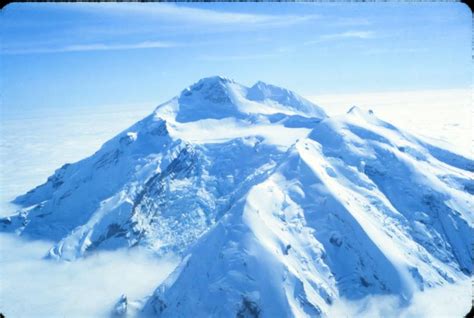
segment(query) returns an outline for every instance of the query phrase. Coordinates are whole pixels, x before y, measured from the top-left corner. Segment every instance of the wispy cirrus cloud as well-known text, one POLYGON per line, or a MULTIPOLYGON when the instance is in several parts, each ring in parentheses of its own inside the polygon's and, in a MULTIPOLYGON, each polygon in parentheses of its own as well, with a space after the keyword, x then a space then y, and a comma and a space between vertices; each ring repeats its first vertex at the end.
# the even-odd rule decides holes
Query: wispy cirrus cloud
POLYGON ((370 55, 375 55, 391 53, 397 53, 395 54, 404 53, 409 53, 407 54, 413 53, 428 52, 429 50, 428 48, 422 47, 394 47, 390 48, 376 48, 366 49, 363 53, 363 54, 370 55))
POLYGON ((372 24, 370 20, 371 19, 366 18, 356 17, 351 18, 347 17, 341 17, 335 16, 337 17, 326 17, 331 20, 327 22, 328 25, 341 27, 358 26, 367 26, 372 24))
POLYGON ((198 60, 205 61, 219 62, 224 61, 234 61, 253 60, 264 59, 277 57, 281 54, 275 53, 256 53, 254 54, 247 54, 225 55, 203 55, 198 57, 198 60))
MULTIPOLYGON (((36 9, 35 13, 42 18, 37 20, 35 26, 41 42, 21 40, 15 37, 11 37, 4 41, 1 53, 6 54, 18 54, 120 50, 142 49, 149 48, 165 48, 178 46, 174 43, 149 41, 129 44, 122 44, 126 37, 128 41, 149 39, 158 33, 164 35, 166 39, 174 39, 178 42, 183 42, 178 38, 191 36, 240 32, 287 27, 298 24, 320 19, 318 14, 288 14, 284 13, 274 14, 238 12, 228 11, 204 4, 198 7, 165 3, 88 3, 66 4, 57 3, 53 5, 47 4, 41 7, 37 4, 28 4, 28 10, 36 9), (75 16, 89 23, 78 23, 61 17, 75 16), (70 45, 71 38, 78 38, 79 44, 70 45), (49 16, 60 16, 52 21, 49 16), (119 43, 117 44, 101 44, 103 43, 119 43)), ((27 20, 17 21, 14 16, 9 16, 2 21, 2 27, 12 34, 16 33, 25 34, 33 27, 27 20)))
POLYGON ((367 39, 374 38, 376 34, 372 31, 346 31, 346 32, 331 34, 326 34, 321 36, 321 39, 326 40, 336 39, 347 38, 352 38, 367 39))
POLYGON ((284 46, 280 46, 282 47, 277 47, 273 49, 268 49, 267 51, 263 52, 240 54, 235 54, 225 55, 227 54, 219 55, 202 55, 197 57, 198 60, 205 61, 219 62, 224 61, 235 61, 254 60, 276 58, 286 56, 293 53, 296 49, 294 47, 284 46))
POLYGON ((181 45, 177 43, 156 41, 147 41, 143 42, 123 44, 108 44, 98 43, 82 44, 68 45, 57 47, 51 47, 41 46, 22 48, 2 48, 0 52, 2 54, 22 54, 45 53, 75 52, 98 51, 127 50, 141 49, 160 48, 170 48, 179 46, 181 45))
POLYGON ((304 14, 300 15, 294 14, 279 14, 243 13, 220 10, 210 9, 210 6, 202 6, 199 8, 167 3, 126 3, 80 3, 73 9, 85 11, 95 14, 99 13, 108 15, 139 16, 148 19, 159 19, 163 21, 171 20, 175 22, 181 22, 193 24, 206 25, 235 26, 242 28, 251 26, 255 27, 292 25, 293 24, 305 22, 311 20, 319 19, 322 16, 315 14, 304 14))
POLYGON ((347 31, 338 33, 326 34, 320 35, 318 39, 305 42, 305 45, 309 45, 323 42, 328 41, 336 40, 353 39, 362 39, 360 40, 372 39, 376 37, 376 35, 374 31, 370 31, 364 30, 366 31, 347 31))

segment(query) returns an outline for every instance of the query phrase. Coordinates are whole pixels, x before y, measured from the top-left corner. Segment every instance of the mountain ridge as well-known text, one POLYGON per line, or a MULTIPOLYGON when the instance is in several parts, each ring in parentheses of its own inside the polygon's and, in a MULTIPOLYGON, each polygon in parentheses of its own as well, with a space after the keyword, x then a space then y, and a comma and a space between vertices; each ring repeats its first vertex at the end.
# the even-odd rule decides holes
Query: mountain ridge
POLYGON ((323 118, 327 116, 321 108, 295 93, 280 87, 264 83, 258 82, 249 88, 227 78, 219 76, 212 76, 200 80, 182 91, 179 96, 155 108, 155 114, 160 117, 168 118, 172 117, 178 122, 187 122, 208 119, 220 119, 228 117, 234 117, 240 119, 247 119, 253 115, 269 115, 281 113, 288 115, 297 115, 307 117, 323 118))
POLYGON ((74 260, 102 250, 142 247, 152 250, 157 256, 173 253, 183 258, 181 264, 145 302, 143 313, 164 316, 186 316, 197 312, 205 316, 251 316, 257 314, 267 318, 284 312, 288 316, 324 316, 339 297, 356 299, 375 294, 394 294, 407 304, 414 293, 432 287, 452 283, 472 275, 472 240, 474 200, 472 196, 474 161, 427 143, 377 118, 373 112, 353 107, 344 115, 328 117, 323 110, 288 90, 260 82, 249 88, 221 76, 201 80, 182 91, 181 95, 157 107, 153 113, 108 141, 93 155, 81 161, 61 167, 43 184, 15 200, 25 207, 16 216, 0 219, 0 229, 33 238, 46 238, 56 241, 48 256, 64 260, 74 260))

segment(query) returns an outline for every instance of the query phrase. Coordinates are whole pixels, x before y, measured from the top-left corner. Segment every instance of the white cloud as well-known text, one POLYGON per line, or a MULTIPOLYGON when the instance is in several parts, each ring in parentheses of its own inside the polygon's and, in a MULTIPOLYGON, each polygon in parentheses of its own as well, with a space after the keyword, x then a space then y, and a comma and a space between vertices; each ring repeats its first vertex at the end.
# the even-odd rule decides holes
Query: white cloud
POLYGON ((427 52, 430 50, 427 48, 411 48, 407 47, 403 48, 399 47, 396 47, 392 48, 374 48, 366 49, 363 53, 363 54, 370 55, 375 55, 391 53, 414 53, 427 52))
MULTIPOLYGON (((45 42, 29 43, 21 42, 5 43, 0 53, 7 54, 22 54, 41 53, 97 51, 138 49, 151 48, 166 48, 180 46, 185 44, 159 41, 150 41, 130 44, 116 43, 109 44, 92 42, 98 35, 105 36, 119 42, 117 36, 131 36, 144 33, 146 37, 161 31, 168 36, 180 33, 186 34, 197 33, 217 33, 255 30, 255 29, 284 27, 319 19, 320 15, 312 14, 281 14, 245 13, 217 10, 209 4, 203 4, 198 7, 194 7, 165 3, 88 3, 66 4, 57 3, 51 6, 42 7, 38 14, 44 14, 49 10, 60 10, 70 12, 75 14, 80 13, 84 18, 93 17, 95 22, 98 17, 108 23, 93 23, 89 25, 77 25, 66 23, 56 31, 59 35, 51 38, 45 42), (90 38, 92 43, 83 43, 71 45, 66 42, 78 35, 84 38, 90 38), (123 21, 134 21, 134 23, 128 23, 127 28, 120 27, 123 21)), ((18 28, 18 24, 10 18, 3 24, 18 28)), ((41 23, 46 23, 49 27, 50 22, 39 22, 38 28, 42 27, 41 23)), ((30 4, 29 7, 36 8, 36 4, 30 4)))
POLYGON ((372 39, 376 37, 376 36, 375 32, 371 31, 347 31, 345 32, 344 32, 328 34, 321 35, 317 40, 313 40, 305 42, 305 45, 309 45, 327 41, 335 40, 352 39, 362 39, 360 40, 372 39))
MULTIPOLYGON (((8 317, 108 317, 121 294, 127 294, 132 312, 140 307, 140 303, 134 301, 142 299, 153 292, 156 287, 171 273, 178 263, 177 257, 159 260, 143 251, 125 251, 105 252, 72 262, 61 262, 42 259, 52 243, 37 241, 27 241, 10 234, 0 233, 0 307, 3 314, 8 317)), ((409 304, 402 305, 396 296, 372 296, 356 301, 338 299, 331 307, 327 317, 421 317, 461 317, 468 312, 471 302, 471 280, 467 279, 457 284, 442 286, 415 293, 409 304)))
POLYGON ((124 44, 104 44, 100 43, 84 44, 68 45, 60 47, 50 47, 42 46, 27 48, 15 49, 3 48, 1 51, 2 54, 20 54, 43 53, 70 52, 97 51, 122 50, 144 49, 149 48, 169 48, 173 47, 180 46, 180 44, 170 42, 152 41, 147 41, 143 42, 124 44))
POLYGON ((329 39, 348 38, 352 38, 367 39, 374 38, 375 34, 373 31, 347 31, 347 32, 332 34, 322 35, 321 38, 324 39, 329 39))
POLYGON ((129 300, 137 300, 151 294, 155 289, 177 265, 178 260, 173 258, 159 260, 143 251, 136 250, 108 252, 104 252, 73 262, 61 262, 42 259, 47 250, 51 247, 51 243, 35 241, 25 241, 13 235, 0 233, 0 308, 5 317, 109 317, 114 305, 122 294, 126 294, 129 300))
POLYGON ((331 307, 328 317, 360 317, 364 318, 379 317, 392 317, 403 318, 416 317, 420 318, 443 317, 462 317, 470 311, 472 290, 470 283, 471 280, 467 279, 457 284, 442 286, 415 293, 413 297, 408 304, 401 304, 397 296, 369 296, 358 301, 352 301, 341 299, 336 301, 331 307))
POLYGON ((224 61, 233 61, 250 60, 254 60, 272 58, 281 55, 280 51, 275 53, 260 53, 252 54, 230 55, 205 55, 198 57, 199 60, 206 61, 217 61, 215 62, 224 61))
POLYGON ((332 20, 327 22, 332 26, 366 26, 371 24, 370 20, 366 18, 358 18, 338 17, 332 17, 331 16, 332 20))
POLYGON ((155 18, 205 25, 219 25, 224 26, 233 25, 238 27, 253 26, 268 26, 289 25, 306 21, 320 18, 320 16, 315 14, 301 15, 275 15, 261 14, 239 13, 209 9, 210 5, 202 4, 200 8, 196 8, 166 3, 126 3, 82 3, 75 8, 89 11, 93 13, 101 12, 107 14, 126 15, 128 16, 139 15, 146 18, 155 18))

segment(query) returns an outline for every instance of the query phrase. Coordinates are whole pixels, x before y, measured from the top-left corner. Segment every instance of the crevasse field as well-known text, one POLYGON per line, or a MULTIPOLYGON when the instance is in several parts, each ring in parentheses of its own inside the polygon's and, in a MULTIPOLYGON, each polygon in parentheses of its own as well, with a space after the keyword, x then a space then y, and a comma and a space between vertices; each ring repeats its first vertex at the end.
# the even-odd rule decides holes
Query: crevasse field
MULTIPOLYGON (((120 294, 126 294, 130 300, 141 299, 152 292, 178 264, 178 260, 170 256, 158 261, 142 250, 105 252, 72 262, 59 262, 42 259, 52 244, 48 242, 29 242, 15 236, 1 233, 0 238, 0 310, 10 313, 12 317, 79 317, 108 316, 120 294)), ((17 208, 9 202, 17 196, 42 183, 59 167, 65 163, 77 161, 94 153, 104 142, 151 112, 155 106, 151 103, 144 105, 130 105, 117 108, 105 107, 94 112, 75 109, 31 111, 27 113, 2 115, 0 122, 0 184, 1 216, 11 215, 17 208)), ((378 117, 434 143, 471 157, 473 111, 470 107, 471 95, 468 90, 441 90, 437 91, 416 91, 328 96, 307 96, 310 100, 319 105, 330 115, 345 113, 353 104, 365 109, 372 109, 378 117)), ((342 300, 333 307, 328 316, 359 316, 376 317, 382 315, 407 317, 462 316, 470 306, 471 287, 469 280, 441 288, 434 288, 414 296, 411 306, 401 308, 396 298, 388 296, 378 296, 365 298, 356 302, 342 300)), ((128 304, 132 310, 141 305, 132 303, 128 304)))

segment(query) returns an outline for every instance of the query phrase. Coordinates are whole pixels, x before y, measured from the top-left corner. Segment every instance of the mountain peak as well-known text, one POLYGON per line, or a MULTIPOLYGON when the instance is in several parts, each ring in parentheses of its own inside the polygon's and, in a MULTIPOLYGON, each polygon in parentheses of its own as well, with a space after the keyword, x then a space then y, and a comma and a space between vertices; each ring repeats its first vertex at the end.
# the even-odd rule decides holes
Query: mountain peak
MULTIPOLYGON (((341 299, 359 300, 371 295, 400 296, 401 301, 410 302, 415 292, 429 287, 458 282, 472 276, 472 241, 474 203, 470 175, 474 161, 429 144, 378 119, 369 112, 354 106, 348 114, 329 118, 317 106, 288 90, 260 82, 249 88, 222 77, 216 76, 203 79, 186 89, 179 97, 159 106, 155 112, 117 135, 91 156, 78 162, 61 167, 43 184, 15 200, 23 207, 16 215, 0 219, 0 231, 16 232, 29 238, 55 240, 49 257, 71 260, 97 252, 138 246, 149 249, 159 256, 172 253, 183 260, 180 265, 143 305, 143 313, 161 317, 216 316, 289 316, 308 317, 331 316, 330 306, 341 299)), ((115 308, 116 312, 126 314, 127 297, 121 297, 115 308)))
POLYGON ((296 95, 292 92, 286 89, 260 81, 258 81, 249 89, 247 94, 247 98, 257 101, 262 101, 266 99, 272 99, 276 100, 280 102, 287 102, 296 95))
POLYGON ((378 119, 375 115, 373 111, 369 109, 370 110, 363 109, 357 106, 352 106, 347 112, 346 114, 352 118, 355 119, 361 119, 367 122, 373 122, 378 121, 378 119))
POLYGON ((354 105, 347 111, 347 114, 367 115, 374 115, 374 114, 373 110, 370 109, 366 110, 354 105))
POLYGON ((179 98, 184 99, 188 98, 192 96, 194 100, 198 97, 207 101, 216 103, 229 102, 228 97, 229 84, 236 83, 232 80, 221 76, 213 76, 211 77, 207 77, 200 80, 183 90, 179 98))
POLYGON ((347 112, 347 114, 359 114, 363 112, 363 110, 359 107, 354 105, 354 106, 351 107, 347 112))
POLYGON ((214 76, 210 76, 202 78, 197 82, 217 81, 224 82, 234 82, 234 80, 230 78, 224 76, 218 75, 212 75, 214 76))
POLYGON ((323 118, 327 117, 323 110, 309 101, 289 90, 260 81, 249 88, 223 76, 211 76, 200 80, 183 90, 179 96, 167 103, 158 106, 155 113, 158 117, 163 116, 171 120, 175 120, 179 122, 189 122, 208 119, 239 118, 246 118, 250 115, 257 114, 267 115, 280 113, 290 116, 295 115, 314 118, 323 118))
POLYGON ((211 77, 206 77, 199 80, 184 90, 182 94, 187 92, 200 91, 213 89, 220 88, 224 88, 226 84, 232 83, 236 83, 233 80, 225 77, 219 76, 209 76, 211 77))
POLYGON ((258 102, 263 102, 273 104, 278 104, 286 108, 292 109, 292 110, 303 113, 312 117, 324 118, 326 115, 324 111, 320 108, 309 101, 290 90, 260 81, 259 81, 252 86, 252 87, 248 89, 246 97, 247 99, 258 102))
POLYGON ((237 113, 236 107, 232 100, 233 90, 231 86, 236 85, 234 81, 220 76, 204 78, 182 91, 178 99, 179 109, 176 116, 176 120, 183 122, 193 121, 203 119, 218 119, 226 117, 235 117, 237 113))
POLYGON ((230 79, 230 78, 218 75, 213 75, 215 76, 211 76, 205 77, 199 80, 197 83, 202 82, 220 82, 225 83, 230 82, 234 82, 234 80, 230 79))

